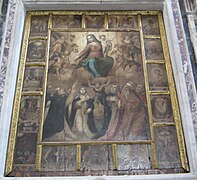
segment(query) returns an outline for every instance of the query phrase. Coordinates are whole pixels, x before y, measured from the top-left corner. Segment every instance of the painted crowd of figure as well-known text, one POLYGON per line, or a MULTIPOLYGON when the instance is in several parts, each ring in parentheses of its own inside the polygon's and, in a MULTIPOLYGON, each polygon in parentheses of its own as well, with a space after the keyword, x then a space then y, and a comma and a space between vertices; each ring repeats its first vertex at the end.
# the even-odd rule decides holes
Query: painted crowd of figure
MULTIPOLYGON (((99 85, 97 83, 94 88, 95 92, 95 96, 91 98, 87 91, 86 87, 81 87, 78 94, 74 97, 71 103, 67 105, 68 97, 67 93, 63 89, 57 88, 55 94, 47 94, 46 105, 46 109, 48 108, 46 118, 44 125, 43 134, 44 139, 54 135, 56 133, 64 131, 64 132, 70 139, 79 140, 86 140, 93 139, 108 140, 112 139, 116 134, 118 129, 124 132, 121 136, 125 140, 129 137, 131 129, 133 129, 132 125, 139 128, 134 130, 134 132, 140 131, 143 135, 142 129, 147 128, 145 124, 141 123, 143 122, 147 123, 146 108, 143 102, 144 95, 139 96, 133 92, 138 99, 138 104, 125 104, 129 101, 126 97, 121 91, 117 84, 112 85, 110 92, 106 93, 104 88, 99 85), (50 102, 50 106, 48 107, 47 103, 50 102), (123 129, 119 126, 123 126, 123 129), (95 87, 100 86, 99 88, 95 87)), ((127 84, 124 89, 129 88, 130 91, 135 91, 130 89, 130 88, 134 88, 129 84, 127 84)), ((109 83, 109 81, 103 86, 104 86, 109 83)))
POLYGON ((86 36, 87 44, 81 52, 78 52, 79 47, 74 42, 75 36, 70 34, 70 44, 65 44, 69 42, 59 38, 52 43, 51 54, 49 65, 49 76, 46 96, 45 115, 45 119, 43 129, 43 140, 114 140, 149 139, 149 130, 144 83, 143 71, 142 70, 140 48, 135 38, 127 35, 122 36, 121 45, 117 44, 113 45, 111 40, 107 40, 105 35, 99 35, 99 41, 93 33, 86 36), (77 54, 73 60, 69 59, 71 51, 77 54), (60 41, 63 43, 56 43, 60 41))

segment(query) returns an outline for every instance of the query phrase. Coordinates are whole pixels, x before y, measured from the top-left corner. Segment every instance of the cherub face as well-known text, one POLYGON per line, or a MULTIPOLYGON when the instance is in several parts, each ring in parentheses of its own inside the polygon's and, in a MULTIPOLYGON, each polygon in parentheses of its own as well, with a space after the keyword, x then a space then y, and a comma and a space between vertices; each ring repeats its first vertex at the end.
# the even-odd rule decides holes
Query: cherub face
POLYGON ((112 93, 115 93, 117 89, 118 86, 116 85, 112 85, 111 90, 112 93))
POLYGON ((97 88, 98 88, 102 85, 100 83, 96 83, 95 86, 97 88))
POLYGON ((85 95, 86 94, 86 90, 83 86, 81 89, 80 87, 80 93, 81 95, 85 95))
POLYGON ((103 42, 104 41, 106 40, 106 36, 105 35, 101 35, 100 38, 103 42))

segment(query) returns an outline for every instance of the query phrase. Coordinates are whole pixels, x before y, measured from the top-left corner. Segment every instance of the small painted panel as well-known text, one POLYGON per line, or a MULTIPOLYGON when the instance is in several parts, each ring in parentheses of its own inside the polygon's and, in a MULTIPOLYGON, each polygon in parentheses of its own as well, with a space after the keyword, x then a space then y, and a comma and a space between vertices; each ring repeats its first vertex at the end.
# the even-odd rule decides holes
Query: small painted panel
POLYGON ((38 132, 38 130, 40 122, 40 115, 41 99, 40 97, 28 96, 23 96, 21 100, 20 110, 19 117, 18 131, 21 132, 38 132))
MULTIPOLYGON (((109 158, 109 147, 106 145, 97 145, 93 146, 82 146, 81 163, 81 169, 86 171, 93 170, 109 170, 110 161, 111 160, 113 160, 109 158)), ((110 167, 111 170, 113 168, 111 167, 110 167)))
POLYGON ((42 91, 43 89, 44 72, 44 68, 42 67, 26 67, 25 72, 24 78, 23 91, 42 91))
POLYGON ((164 64, 147 64, 147 68, 149 84, 149 90, 156 91, 161 91, 168 90, 168 83, 166 71, 165 66, 164 64))
POLYGON ((137 140, 144 140, 149 139, 149 125, 146 102, 145 88, 140 45, 138 32, 52 32, 51 37, 50 54, 47 87, 47 100, 51 104, 45 108, 45 120, 43 128, 43 141, 95 141, 120 140, 124 141, 137 140))
POLYGON ((30 36, 47 36, 48 28, 48 16, 32 16, 31 21, 30 36))
POLYGON ((30 62, 45 62, 46 58, 46 40, 30 40, 28 45, 27 56, 27 60, 25 61, 30 62))
POLYGON ((155 127, 155 138, 156 144, 157 158, 159 166, 159 168, 169 168, 167 169, 173 168, 177 168, 181 167, 179 153, 177 140, 175 128, 174 126, 168 126, 164 127, 155 127))
POLYGON ((63 29, 72 28, 81 28, 82 24, 82 16, 80 15, 54 15, 52 18, 52 28, 59 28, 63 29))
POLYGON ((123 15, 109 15, 108 18, 108 26, 109 28, 113 28, 117 29, 115 28, 122 29, 128 29, 132 28, 133 29, 137 29, 138 27, 138 25, 137 16, 123 15))
POLYGON ((43 146, 42 155, 41 166, 41 170, 44 171, 75 171, 76 169, 76 153, 75 146, 43 146))
POLYGON ((158 16, 142 16, 142 22, 143 34, 146 35, 159 35, 160 33, 159 29, 158 16))
POLYGON ((136 144, 138 145, 117 145, 118 163, 118 170, 124 170, 141 169, 150 169, 152 165, 151 159, 150 146, 148 145, 136 144))
POLYGON ((152 38, 154 39, 149 38, 148 39, 144 39, 145 50, 146 60, 162 60, 164 59, 163 50, 161 42, 161 40, 159 39, 152 38))
POLYGON ((169 95, 152 95, 151 98, 151 105, 153 121, 156 122, 173 122, 173 113, 172 109, 171 100, 169 95))
POLYGON ((17 135, 15 150, 14 160, 14 164, 34 164, 35 162, 36 157, 37 141, 37 133, 26 133, 18 132, 17 135))
POLYGON ((42 149, 42 161, 41 170, 44 171, 64 171, 64 159, 65 161, 64 147, 62 146, 44 146, 42 149))
POLYGON ((104 24, 105 18, 104 16, 94 15, 86 15, 85 18, 86 24, 86 28, 104 28, 104 24))

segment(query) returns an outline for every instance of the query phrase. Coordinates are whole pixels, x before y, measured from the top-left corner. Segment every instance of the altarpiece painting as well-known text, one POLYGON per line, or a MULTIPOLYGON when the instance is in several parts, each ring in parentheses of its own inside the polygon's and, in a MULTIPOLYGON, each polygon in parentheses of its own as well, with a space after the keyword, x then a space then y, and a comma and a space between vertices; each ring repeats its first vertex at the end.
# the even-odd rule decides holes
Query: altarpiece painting
POLYGON ((167 173, 169 168, 181 173, 188 171, 188 166, 176 95, 167 45, 162 17, 161 13, 156 11, 148 12, 135 11, 121 12, 28 12, 21 55, 15 102, 13 112, 10 142, 8 149, 9 153, 6 168, 6 176, 38 176, 81 175, 128 174, 137 173, 142 170, 144 174, 148 174, 149 170, 159 169, 162 173, 167 173))

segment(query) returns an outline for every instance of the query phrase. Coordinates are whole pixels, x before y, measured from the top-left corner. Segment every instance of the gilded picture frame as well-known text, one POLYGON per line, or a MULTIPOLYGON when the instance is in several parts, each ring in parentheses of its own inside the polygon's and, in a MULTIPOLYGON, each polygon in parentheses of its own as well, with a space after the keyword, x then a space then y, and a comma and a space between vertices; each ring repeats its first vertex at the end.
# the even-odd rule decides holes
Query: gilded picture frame
POLYGON ((122 172, 134 169, 149 169, 182 168, 185 173, 189 171, 184 139, 169 53, 161 11, 105 11, 101 12, 71 11, 45 11, 43 12, 27 12, 23 43, 21 54, 13 111, 5 174, 8 176, 13 174, 19 176, 37 171, 41 173, 51 171, 56 175, 57 170, 63 172, 72 171, 76 172, 84 169, 113 171, 117 170, 122 172), (138 164, 132 164, 135 160, 130 157, 133 153, 137 154, 138 164), (100 158, 100 166, 94 158, 100 158), (18 149, 24 144, 24 150, 18 149), (24 168, 26 173, 20 173, 24 168), (109 158, 108 164, 104 161, 109 158))

